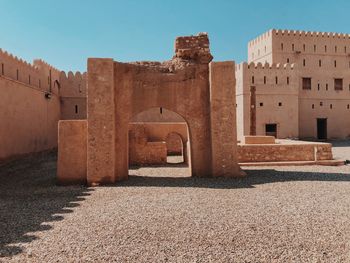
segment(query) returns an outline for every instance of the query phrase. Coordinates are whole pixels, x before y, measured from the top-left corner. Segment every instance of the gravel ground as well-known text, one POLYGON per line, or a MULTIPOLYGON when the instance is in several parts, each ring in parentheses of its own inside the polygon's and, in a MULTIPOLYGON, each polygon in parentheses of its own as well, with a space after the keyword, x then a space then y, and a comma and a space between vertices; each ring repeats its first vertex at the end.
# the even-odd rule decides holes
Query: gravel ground
MULTIPOLYGON (((46 154, 40 157, 29 158, 0 167, 0 262, 350 262, 350 166, 334 167, 322 166, 247 168, 248 177, 243 179, 205 178, 188 178, 188 168, 179 165, 172 167, 155 167, 130 170, 131 178, 117 186, 90 188, 74 186, 68 187, 55 186, 56 154, 46 154)), ((350 141, 335 142, 334 155, 350 160, 350 141)))

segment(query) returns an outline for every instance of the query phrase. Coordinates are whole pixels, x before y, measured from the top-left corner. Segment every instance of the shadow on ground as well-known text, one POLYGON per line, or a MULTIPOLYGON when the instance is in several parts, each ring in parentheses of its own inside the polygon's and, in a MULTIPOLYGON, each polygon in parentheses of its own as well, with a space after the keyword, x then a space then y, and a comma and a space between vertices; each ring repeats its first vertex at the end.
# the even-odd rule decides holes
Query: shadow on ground
POLYGON ((20 243, 30 242, 36 239, 35 232, 38 231, 48 230, 52 227, 48 224, 53 221, 63 220, 64 214, 73 212, 71 208, 79 206, 79 201, 84 200, 90 190, 85 187, 78 186, 60 187, 55 185, 56 169, 56 153, 44 153, 39 156, 25 158, 0 166, 0 258, 14 255, 22 252, 21 247, 13 244, 20 243))
POLYGON ((256 185, 270 183, 294 181, 326 181, 324 182, 339 181, 350 182, 350 175, 337 173, 302 172, 294 171, 279 171, 271 169, 253 170, 243 170, 247 173, 247 177, 241 178, 209 178, 187 177, 166 177, 166 175, 162 176, 144 176, 136 175, 131 172, 129 176, 129 180, 118 183, 118 186, 141 187, 190 187, 205 188, 224 189, 247 188, 252 188, 256 185))

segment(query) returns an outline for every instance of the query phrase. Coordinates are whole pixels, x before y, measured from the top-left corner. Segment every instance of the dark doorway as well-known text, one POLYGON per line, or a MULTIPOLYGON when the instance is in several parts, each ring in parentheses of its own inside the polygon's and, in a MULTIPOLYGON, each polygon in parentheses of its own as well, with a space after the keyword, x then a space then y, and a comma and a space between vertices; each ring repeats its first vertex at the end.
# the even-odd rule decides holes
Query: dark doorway
POLYGON ((325 118, 317 118, 317 138, 320 140, 327 140, 327 119, 325 118))
POLYGON ((276 139, 277 135, 277 124, 266 124, 265 127, 265 134, 268 136, 274 136, 276 139))

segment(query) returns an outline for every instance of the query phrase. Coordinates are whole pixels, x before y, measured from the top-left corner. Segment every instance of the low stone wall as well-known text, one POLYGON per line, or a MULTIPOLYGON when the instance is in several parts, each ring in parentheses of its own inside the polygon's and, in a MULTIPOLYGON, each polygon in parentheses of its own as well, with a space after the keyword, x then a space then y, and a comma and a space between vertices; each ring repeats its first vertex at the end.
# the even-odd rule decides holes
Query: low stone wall
POLYGON ((243 141, 243 143, 248 144, 275 144, 275 137, 273 136, 244 136, 243 141))
POLYGON ((332 145, 328 143, 312 143, 308 144, 304 144, 277 144, 245 145, 247 144, 238 145, 238 157, 239 163, 260 162, 267 162, 300 161, 315 161, 315 157, 317 157, 317 160, 333 160, 332 151, 332 145))
POLYGON ((129 165, 147 165, 151 164, 156 165, 165 164, 167 161, 167 150, 166 143, 163 141, 153 142, 149 142, 145 126, 143 125, 131 125, 129 129, 129 165))
POLYGON ((57 175, 57 179, 59 184, 77 184, 86 183, 87 167, 87 120, 67 120, 65 121, 59 121, 58 150, 57 175))
POLYGON ((135 147, 132 148, 129 154, 129 164, 132 165, 162 165, 167 163, 167 150, 166 143, 164 142, 146 142, 148 143, 142 145, 140 144, 135 147))

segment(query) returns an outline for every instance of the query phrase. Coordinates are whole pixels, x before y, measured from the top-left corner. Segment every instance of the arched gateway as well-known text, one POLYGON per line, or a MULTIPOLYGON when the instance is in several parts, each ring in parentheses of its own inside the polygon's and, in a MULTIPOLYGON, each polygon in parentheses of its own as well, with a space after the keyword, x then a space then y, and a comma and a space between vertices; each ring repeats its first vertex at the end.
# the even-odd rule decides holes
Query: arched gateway
POLYGON ((128 178, 128 125, 132 117, 138 113, 154 107, 164 108, 176 112, 184 118, 188 125, 189 135, 191 139, 191 164, 192 176, 203 177, 214 176, 228 176, 233 177, 242 176, 237 160, 236 117, 235 100, 235 77, 234 62, 211 62, 212 58, 209 48, 209 40, 207 34, 202 33, 197 36, 177 37, 175 45, 175 55, 172 60, 164 62, 146 62, 122 63, 108 59, 92 58, 88 59, 87 142, 87 184, 114 183, 128 178))

